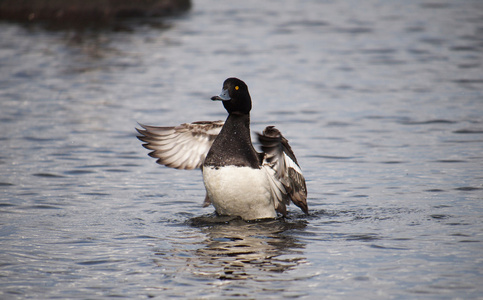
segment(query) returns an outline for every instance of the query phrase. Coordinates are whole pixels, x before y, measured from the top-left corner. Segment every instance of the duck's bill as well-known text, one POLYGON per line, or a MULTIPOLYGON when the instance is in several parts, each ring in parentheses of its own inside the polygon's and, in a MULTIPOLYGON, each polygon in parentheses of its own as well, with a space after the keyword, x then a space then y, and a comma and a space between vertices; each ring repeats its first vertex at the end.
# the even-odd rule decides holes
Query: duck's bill
POLYGON ((227 101, 231 100, 229 93, 227 89, 223 89, 220 95, 211 97, 211 100, 227 101))

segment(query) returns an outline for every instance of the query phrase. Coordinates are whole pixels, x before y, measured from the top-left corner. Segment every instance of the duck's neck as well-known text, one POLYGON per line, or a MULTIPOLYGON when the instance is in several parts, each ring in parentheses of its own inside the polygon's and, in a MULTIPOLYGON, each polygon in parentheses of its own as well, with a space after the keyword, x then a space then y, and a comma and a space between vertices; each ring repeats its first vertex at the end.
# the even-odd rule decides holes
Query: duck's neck
POLYGON ((204 165, 207 166, 222 166, 226 165, 241 166, 246 166, 256 168, 260 167, 259 155, 255 150, 251 142, 250 129, 250 114, 231 113, 226 120, 222 129, 213 144, 205 160, 204 165))

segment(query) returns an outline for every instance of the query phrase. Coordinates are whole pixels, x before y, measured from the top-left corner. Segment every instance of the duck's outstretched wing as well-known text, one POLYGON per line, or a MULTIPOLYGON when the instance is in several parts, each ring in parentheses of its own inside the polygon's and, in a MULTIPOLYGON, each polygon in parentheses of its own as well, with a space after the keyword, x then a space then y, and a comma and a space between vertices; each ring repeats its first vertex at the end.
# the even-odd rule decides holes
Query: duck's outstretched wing
POLYGON ((192 169, 201 168, 205 158, 213 142, 223 126, 224 121, 203 121, 199 122, 187 123, 172 127, 162 127, 150 126, 139 124, 143 129, 135 128, 141 135, 136 137, 140 140, 145 142, 144 147, 153 151, 148 154, 154 158, 158 158, 157 163, 170 167, 178 169, 192 169))
POLYGON ((286 205, 290 205, 290 199, 297 206, 301 208, 306 213, 308 213, 308 208, 306 200, 307 196, 307 191, 304 177, 293 152, 287 140, 281 135, 280 131, 272 126, 267 126, 262 134, 257 134, 264 153, 263 167, 268 173, 271 184, 271 190, 275 203, 275 209, 282 214, 286 215, 286 205))

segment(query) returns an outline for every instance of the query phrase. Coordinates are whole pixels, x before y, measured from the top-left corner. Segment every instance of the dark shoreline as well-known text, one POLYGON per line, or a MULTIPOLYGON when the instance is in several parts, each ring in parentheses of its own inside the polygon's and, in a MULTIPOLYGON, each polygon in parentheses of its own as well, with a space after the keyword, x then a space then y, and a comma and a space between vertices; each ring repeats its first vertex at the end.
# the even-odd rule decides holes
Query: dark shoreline
POLYGON ((191 8, 191 0, 71 0, 67 1, 63 0, 0 0, 0 20, 7 20, 25 22, 44 21, 73 22, 71 21, 96 22, 108 22, 118 18, 135 17, 153 17, 173 15, 183 13, 191 8))

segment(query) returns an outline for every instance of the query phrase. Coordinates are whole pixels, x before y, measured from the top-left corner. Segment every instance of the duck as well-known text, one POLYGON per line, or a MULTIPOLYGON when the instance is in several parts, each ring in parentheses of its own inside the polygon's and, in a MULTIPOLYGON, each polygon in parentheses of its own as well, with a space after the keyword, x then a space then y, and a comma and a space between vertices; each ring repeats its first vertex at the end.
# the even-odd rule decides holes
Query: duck
POLYGON ((157 159, 157 163, 171 168, 188 170, 201 169, 206 194, 202 207, 213 205, 217 215, 239 217, 248 221, 253 220, 270 219, 287 216, 287 206, 292 202, 308 215, 306 183, 299 164, 287 140, 275 126, 267 126, 262 133, 257 133, 262 152, 257 152, 252 144, 250 130, 250 112, 253 106, 247 84, 234 76, 224 81, 221 93, 210 98, 214 101, 221 101, 228 114, 226 121, 201 121, 166 127, 152 126, 140 124, 136 129, 139 134, 137 138, 144 143, 143 147, 151 151, 148 155, 157 159))

